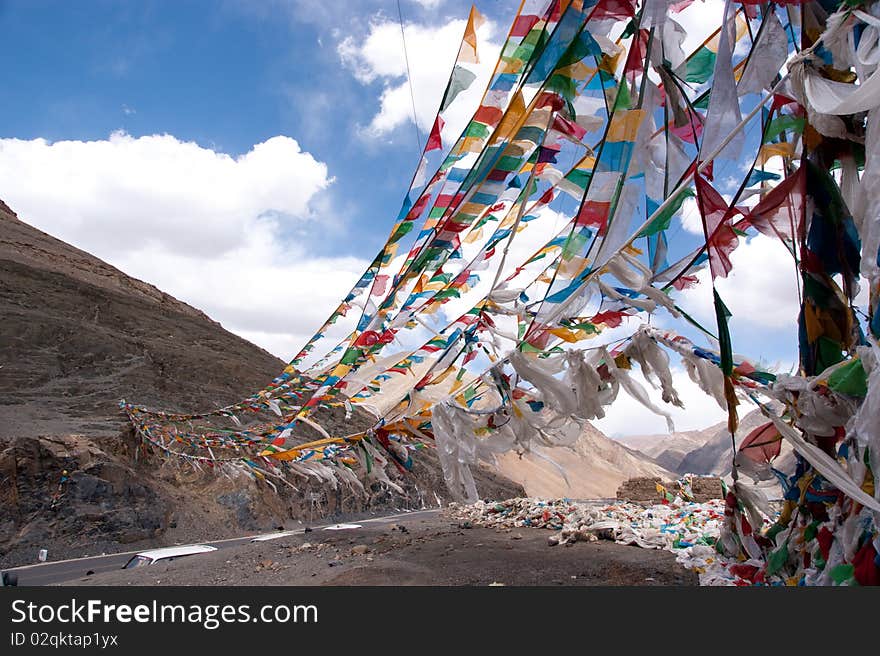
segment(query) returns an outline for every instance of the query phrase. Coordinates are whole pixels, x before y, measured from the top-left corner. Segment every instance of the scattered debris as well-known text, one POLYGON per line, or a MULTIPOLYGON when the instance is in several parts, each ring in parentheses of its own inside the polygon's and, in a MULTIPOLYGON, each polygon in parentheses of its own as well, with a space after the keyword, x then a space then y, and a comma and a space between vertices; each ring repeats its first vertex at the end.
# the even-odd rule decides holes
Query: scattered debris
MULTIPOLYGON (((452 517, 476 526, 491 527, 503 532, 522 527, 542 528, 557 531, 548 538, 548 546, 566 545, 603 539, 626 545, 634 545, 647 549, 662 549, 675 553, 680 564, 697 572, 703 585, 742 585, 741 565, 724 559, 716 549, 724 517, 725 502, 717 499, 699 503, 677 497, 671 501, 646 507, 636 503, 616 503, 604 505, 560 499, 552 500, 517 498, 496 502, 479 501, 470 505, 451 503, 446 511, 452 517)), ((510 539, 522 539, 523 535, 516 533, 510 539)))

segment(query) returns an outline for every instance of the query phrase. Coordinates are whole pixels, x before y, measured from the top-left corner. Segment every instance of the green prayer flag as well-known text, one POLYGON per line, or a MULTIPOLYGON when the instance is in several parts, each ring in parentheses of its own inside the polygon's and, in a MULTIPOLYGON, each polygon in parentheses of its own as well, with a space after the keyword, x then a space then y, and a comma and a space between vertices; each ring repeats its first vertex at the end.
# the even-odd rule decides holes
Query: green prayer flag
POLYGON ((768 143, 780 135, 783 131, 792 131, 798 133, 802 133, 805 125, 805 118, 788 115, 782 115, 774 119, 768 124, 764 138, 763 143, 768 143))
POLYGON ((733 367, 732 344, 728 324, 728 320, 732 315, 723 302, 717 291, 713 289, 714 303, 716 318, 718 329, 718 338, 720 350, 721 368, 725 376, 731 376, 733 372, 733 367))
POLYGON ((467 128, 465 135, 467 137, 485 138, 489 136, 490 132, 488 126, 476 121, 471 121, 467 128))
POLYGON ((577 94, 577 83, 571 78, 556 72, 546 83, 546 89, 557 93, 571 103, 577 94))
POLYGON ((629 88, 624 78, 620 83, 619 88, 612 110, 618 110, 620 109, 625 110, 630 108, 631 104, 631 98, 629 88))
POLYGON ((788 542, 786 541, 781 547, 770 553, 770 554, 767 560, 766 575, 770 576, 781 570, 788 561, 789 557, 788 548, 788 542))
POLYGON ((670 225, 672 217, 680 210, 685 199, 689 197, 694 197, 694 190, 687 188, 681 191, 668 206, 653 219, 650 224, 639 233, 638 237, 646 237, 668 229, 670 225))
POLYGON ((570 235, 565 244, 561 256, 563 260, 567 261, 582 251, 587 242, 587 236, 579 232, 570 235))
POLYGON ((828 379, 828 386, 836 392, 850 396, 859 397, 864 397, 867 393, 867 375, 863 367, 860 359, 854 358, 850 362, 833 372, 828 379))
POLYGON ((831 579, 836 583, 840 584, 853 578, 854 574, 854 566, 851 564, 841 564, 834 567, 830 572, 831 579))
POLYGON ((515 171, 519 169, 522 163, 522 158, 506 155, 499 159, 495 166, 497 170, 509 172, 515 171))
POLYGON ((575 169, 565 176, 566 179, 582 189, 586 189, 588 183, 592 175, 592 171, 581 169, 575 169))
POLYGON ((413 229, 414 225, 413 221, 403 221, 398 227, 395 231, 390 240, 391 244, 395 243, 401 239, 413 229))
POLYGON ((686 82, 699 84, 706 82, 713 73, 715 65, 716 54, 703 45, 686 63, 685 78, 686 82))

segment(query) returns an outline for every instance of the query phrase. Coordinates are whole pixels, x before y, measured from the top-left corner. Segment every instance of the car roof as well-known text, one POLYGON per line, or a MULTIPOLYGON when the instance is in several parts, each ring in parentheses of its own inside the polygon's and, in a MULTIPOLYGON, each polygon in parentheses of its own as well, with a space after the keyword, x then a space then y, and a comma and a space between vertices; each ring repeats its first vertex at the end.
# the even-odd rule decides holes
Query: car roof
POLYGON ((209 552, 216 551, 218 548, 208 545, 188 545, 184 546, 179 546, 163 548, 140 552, 135 555, 150 558, 154 560, 209 552))

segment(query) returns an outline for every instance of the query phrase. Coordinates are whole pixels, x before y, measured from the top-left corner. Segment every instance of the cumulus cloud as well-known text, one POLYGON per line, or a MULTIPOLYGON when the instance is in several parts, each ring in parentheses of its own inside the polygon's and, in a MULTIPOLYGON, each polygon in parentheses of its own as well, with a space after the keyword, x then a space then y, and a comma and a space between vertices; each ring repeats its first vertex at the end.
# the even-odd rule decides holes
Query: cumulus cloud
POLYGON ((701 46, 703 42, 720 24, 724 14, 724 0, 700 0, 693 3, 678 13, 671 16, 685 29, 686 36, 682 44, 683 51, 688 55, 701 46))
POLYGON ((700 236, 704 235, 702 220, 697 202, 694 197, 687 197, 683 203, 679 215, 681 219, 682 226, 686 232, 700 236))
POLYGON ((220 323, 285 359, 292 355, 335 307, 368 263, 352 257, 321 257, 314 255, 314 245, 334 219, 322 212, 319 232, 315 208, 327 202, 322 194, 332 182, 326 166, 301 149, 294 139, 274 136, 237 158, 169 135, 136 137, 116 132, 107 139, 90 142, 0 139, 0 195, 24 220, 205 311, 220 323))
MULTIPOLYGON (((342 62, 362 84, 382 83, 383 89, 379 98, 379 109, 364 130, 365 135, 376 138, 385 136, 399 126, 411 121, 413 112, 400 23, 378 16, 370 24, 368 33, 364 39, 349 35, 338 44, 338 53, 342 62)), ((424 134, 430 130, 456 57, 467 20, 453 20, 438 27, 410 23, 406 24, 406 51, 409 61, 418 127, 424 134)), ((444 139, 456 138, 474 111, 486 86, 500 52, 501 45, 492 41, 496 27, 488 20, 477 31, 480 63, 477 78, 444 114, 446 121, 444 139)))
MULTIPOLYGON (((746 240, 741 239, 740 245, 731 255, 732 271, 727 278, 716 279, 716 288, 736 320, 756 326, 775 329, 792 328, 796 325, 799 309, 798 276, 792 257, 779 240, 759 235, 746 240)), ((700 320, 714 321, 714 311, 709 270, 705 268, 697 274, 700 284, 681 293, 681 306, 700 320)))

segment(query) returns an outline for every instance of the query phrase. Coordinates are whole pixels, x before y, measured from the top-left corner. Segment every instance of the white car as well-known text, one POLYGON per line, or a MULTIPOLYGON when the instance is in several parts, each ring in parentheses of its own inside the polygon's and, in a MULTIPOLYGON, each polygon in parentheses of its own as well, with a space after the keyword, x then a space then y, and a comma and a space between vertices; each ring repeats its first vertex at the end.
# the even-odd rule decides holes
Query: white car
POLYGON ((183 557, 216 551, 218 548, 208 545, 189 545, 185 546, 170 547, 141 552, 134 555, 123 567, 123 569, 129 569, 154 564, 161 561, 171 561, 183 557))

